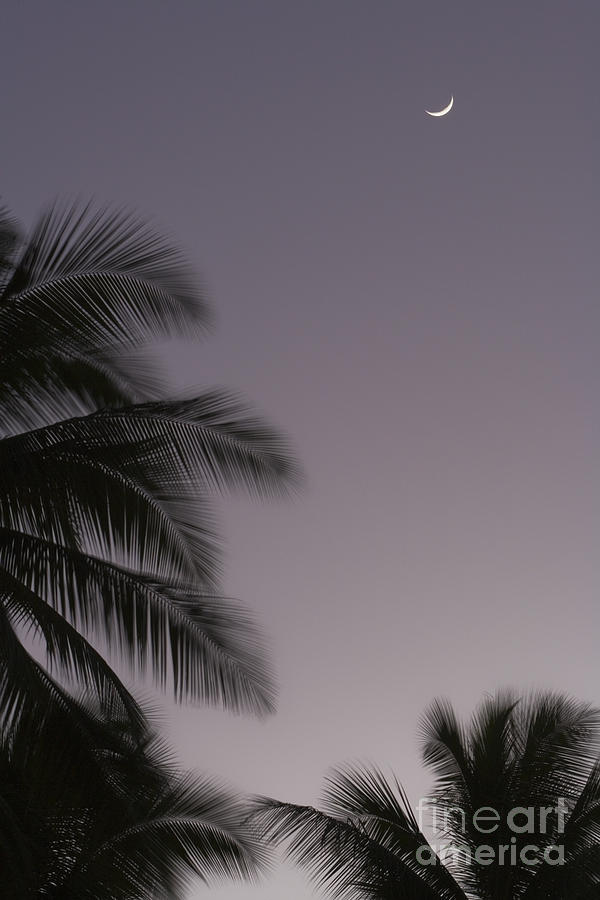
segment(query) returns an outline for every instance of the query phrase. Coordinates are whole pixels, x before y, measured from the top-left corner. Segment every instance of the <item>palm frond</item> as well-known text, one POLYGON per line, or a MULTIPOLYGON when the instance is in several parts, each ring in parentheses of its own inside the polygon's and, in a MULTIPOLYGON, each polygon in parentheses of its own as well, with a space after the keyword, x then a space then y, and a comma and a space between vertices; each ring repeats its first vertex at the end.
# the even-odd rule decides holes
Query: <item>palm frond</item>
MULTIPOLYGON (((124 212, 69 204, 48 208, 28 236, 19 235, 6 214, 0 210, 0 405, 4 438, 0 443, 0 586, 8 636, 29 627, 46 646, 48 664, 61 678, 87 681, 101 699, 136 714, 135 705, 87 640, 96 635, 140 672, 150 665, 159 684, 171 683, 177 697, 189 696, 240 711, 269 712, 273 707, 273 683, 258 630, 242 606, 219 597, 220 551, 211 505, 212 495, 242 487, 253 497, 285 496, 297 488, 301 476, 285 439, 228 392, 208 391, 193 399, 161 402, 164 386, 139 348, 160 336, 204 334, 209 319, 202 289, 179 253, 140 220, 124 212)), ((22 697, 12 676, 5 689, 5 708, 22 697)), ((12 654, 15 667, 19 658, 35 683, 28 658, 12 654)))
POLYGON ((189 311, 178 298, 152 282, 146 282, 127 274, 102 271, 91 271, 44 282, 17 294, 0 309, 0 320, 3 348, 25 356, 48 351, 82 355, 87 351, 101 351, 109 348, 134 347, 160 335, 195 333, 194 320, 190 321, 189 311))
POLYGON ((40 217, 26 241, 24 250, 8 288, 12 295, 50 281, 90 272, 117 273, 158 285, 170 295, 178 299, 182 308, 188 311, 188 317, 206 325, 207 310, 195 279, 180 253, 139 218, 122 210, 111 210, 107 207, 94 209, 91 203, 85 205, 56 203, 48 208, 40 217))
POLYGON ((20 236, 20 229, 16 221, 5 206, 0 203, 0 297, 13 270, 15 262, 15 255, 20 236))
POLYGON ((271 673, 261 658, 262 644, 255 627, 241 607, 216 598, 215 587, 220 558, 205 493, 241 485, 261 496, 293 489, 299 474, 283 439, 228 395, 212 392, 194 400, 151 404, 119 410, 107 410, 0 441, 0 566, 90 636, 94 629, 138 669, 154 661, 158 681, 163 684, 172 676, 176 693, 242 710, 269 711, 273 706, 271 673))
POLYGON ((0 723, 0 808, 8 814, 0 819, 0 861, 3 873, 3 889, 13 896, 52 896, 77 897, 83 900, 138 900, 178 895, 194 877, 211 882, 221 877, 255 878, 265 866, 266 850, 244 823, 247 807, 228 788, 208 778, 198 779, 178 770, 167 748, 149 732, 133 733, 127 721, 105 719, 91 708, 82 715, 95 745, 92 754, 81 752, 80 741, 68 742, 73 733, 60 734, 61 716, 38 719, 35 732, 20 725, 7 731, 5 722, 0 723), (15 860, 29 863, 25 868, 14 865, 15 860))
POLYGON ((119 653, 140 673, 151 667, 153 676, 163 688, 171 678, 175 695, 180 701, 184 696, 221 706, 234 712, 251 711, 260 715, 272 712, 274 703, 273 679, 265 658, 263 642, 251 616, 240 603, 220 597, 200 594, 192 587, 161 585, 87 554, 59 546, 35 536, 0 528, 0 567, 50 604, 78 630, 102 637, 113 651, 119 653))
POLYGON ((377 766, 367 766, 360 764, 354 764, 341 769, 334 769, 326 780, 323 795, 323 809, 337 818, 358 817, 362 821, 372 818, 388 824, 398 830, 400 834, 408 836, 416 835, 420 837, 419 826, 404 790, 398 782, 391 784, 377 766))
POLYGON ((447 701, 436 701, 427 711, 421 723, 425 760, 432 765, 438 779, 433 796, 438 807, 457 816, 436 827, 436 834, 446 838, 437 854, 427 844, 400 785, 375 767, 352 766, 334 772, 325 787, 324 812, 262 798, 257 801, 257 820, 267 837, 286 845, 291 855, 334 895, 355 900, 394 900, 401 898, 448 898, 543 900, 600 900, 600 710, 560 694, 540 693, 518 698, 511 692, 502 691, 485 699, 465 726, 447 701))
POLYGON ((55 543, 85 551, 160 581, 173 582, 196 580, 204 589, 214 589, 220 565, 220 553, 210 505, 200 490, 195 496, 159 491, 159 485, 130 475, 118 459, 111 461, 109 453, 103 452, 104 460, 92 449, 78 448, 78 441, 42 448, 25 436, 0 442, 0 522, 10 528, 50 539, 55 543))
MULTIPOLYGON (((99 736, 103 728, 102 721, 125 718, 130 735, 139 737, 146 726, 145 716, 132 698, 123 696, 126 691, 105 691, 100 716, 90 713, 91 708, 86 698, 75 698, 40 665, 24 647, 6 611, 0 605, 0 728, 4 745, 11 748, 16 741, 27 742, 34 748, 43 732, 49 741, 48 751, 56 741, 56 759, 63 768, 63 777, 68 778, 70 768, 75 759, 88 770, 104 771, 104 761, 96 753, 99 736)), ((39 786, 53 797, 57 785, 49 784, 39 786)))
POLYGON ((144 896, 152 895, 158 884, 167 884, 173 893, 180 893, 193 875, 208 884, 225 879, 240 879, 254 881, 267 862, 266 847, 242 824, 248 813, 243 803, 211 779, 193 779, 189 777, 172 778, 167 790, 157 797, 143 820, 113 835, 99 847, 76 876, 84 883, 127 879, 129 889, 144 896))
POLYGON ((9 437, 77 416, 84 416, 104 406, 118 407, 132 404, 141 397, 145 399, 158 394, 156 378, 145 378, 139 384, 136 375, 121 374, 115 365, 106 363, 102 358, 89 355, 85 358, 73 356, 68 358, 61 355, 21 355, 17 361, 10 353, 6 353, 0 361, 0 408, 3 412, 0 427, 0 438, 9 437))
MULTIPOLYGON (((145 720, 138 704, 105 660, 68 621, 32 591, 5 571, 0 571, 0 587, 1 603, 11 625, 23 630, 31 636, 42 639, 49 668, 76 685, 85 685, 86 692, 92 691, 104 710, 111 715, 128 720, 135 729, 144 726, 145 720)), ((41 706, 46 702, 47 684, 42 682, 41 706)), ((25 697, 25 703, 32 704, 32 697, 25 697)))
POLYGON ((190 399, 142 404, 120 410, 103 410, 84 419, 63 423, 51 432, 51 440, 78 440, 102 455, 105 448, 110 452, 120 451, 123 466, 167 487, 180 487, 183 483, 198 485, 208 492, 223 492, 241 488, 259 498, 285 495, 296 490, 301 481, 300 470, 293 458, 287 441, 281 434, 248 410, 238 396, 222 390, 212 390, 190 399))
POLYGON ((245 407, 238 397, 228 392, 213 390, 189 399, 141 404, 116 410, 106 409, 85 417, 72 419, 5 440, 0 447, 0 453, 14 462, 20 453, 47 452, 50 448, 74 451, 111 464, 146 485, 177 493, 189 486, 200 488, 205 492, 225 492, 239 487, 258 497, 280 496, 295 491, 301 480, 300 471, 291 453, 288 443, 282 435, 245 407))
POLYGON ((558 694, 542 693, 532 695, 516 708, 514 718, 516 748, 519 760, 517 774, 520 781, 534 801, 558 790, 568 791, 567 796, 581 791, 600 752, 600 711, 592 706, 558 694))
POLYGON ((433 702, 422 718, 420 726, 422 741, 422 755, 425 762, 433 768, 440 783, 458 785, 468 780, 472 764, 466 741, 465 732, 451 705, 442 698, 433 702))
POLYGON ((58 205, 46 211, 28 238, 22 238, 20 252, 11 221, 0 211, 0 407, 5 413, 4 434, 59 420, 80 413, 88 413, 104 405, 122 405, 163 395, 164 382, 139 349, 158 338, 172 335, 197 336, 205 333, 210 317, 202 288, 178 252, 139 220, 121 211, 58 205), (36 403, 36 387, 43 396, 41 404, 36 403), (41 412, 48 413, 48 420, 40 422, 41 412))
POLYGON ((368 898, 410 897, 414 900, 465 900, 463 893, 448 873, 440 866, 425 866, 419 862, 417 851, 421 846, 429 847, 424 837, 403 852, 394 852, 379 842, 364 821, 353 818, 343 820, 310 807, 283 803, 267 798, 256 798, 254 821, 267 840, 285 844, 287 852, 302 868, 306 869, 315 883, 323 887, 331 896, 348 900, 362 900, 368 898))
POLYGON ((215 392, 187 401, 147 404, 117 411, 109 410, 0 441, 0 522, 72 547, 90 550, 120 564, 139 569, 160 581, 199 578, 202 585, 214 586, 219 567, 219 551, 206 494, 242 486, 258 496, 288 493, 299 483, 299 472, 284 439, 261 421, 246 414, 240 404, 227 395, 215 392))

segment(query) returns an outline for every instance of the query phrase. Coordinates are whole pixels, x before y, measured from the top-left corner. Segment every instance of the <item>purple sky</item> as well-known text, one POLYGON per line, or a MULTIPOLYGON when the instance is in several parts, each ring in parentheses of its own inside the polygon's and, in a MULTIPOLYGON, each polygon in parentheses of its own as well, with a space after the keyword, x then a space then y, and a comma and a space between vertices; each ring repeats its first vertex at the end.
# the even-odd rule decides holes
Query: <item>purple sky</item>
MULTIPOLYGON (((240 388, 293 438, 309 479, 305 494, 292 504, 256 506, 240 498, 222 505, 229 553, 225 589, 254 606, 272 638, 281 687, 279 715, 265 724, 208 711, 167 706, 170 735, 186 764, 222 773, 244 789, 315 803, 323 773, 333 763, 361 756, 395 768, 415 802, 430 782, 417 757, 416 718, 434 695, 447 694, 464 711, 497 685, 557 687, 599 702, 598 651, 599 426, 598 91, 597 47, 600 12, 598 1, 366 0, 242 0, 9 4, 3 14, 2 190, 8 203, 26 222, 49 197, 90 193, 152 215, 178 238, 210 285, 219 319, 218 335, 203 346, 170 347, 174 385, 222 384, 240 388), (456 106, 446 118, 432 119, 422 111, 446 106, 452 92, 456 106)), ((302 875, 284 868, 265 886, 218 889, 216 900, 307 898, 311 892, 302 875)))

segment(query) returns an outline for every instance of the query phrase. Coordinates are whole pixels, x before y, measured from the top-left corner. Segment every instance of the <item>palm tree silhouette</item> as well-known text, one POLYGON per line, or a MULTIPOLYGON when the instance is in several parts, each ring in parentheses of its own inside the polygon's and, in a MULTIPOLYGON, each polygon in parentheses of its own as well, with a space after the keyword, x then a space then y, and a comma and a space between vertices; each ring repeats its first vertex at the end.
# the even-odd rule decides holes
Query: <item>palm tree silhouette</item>
POLYGON ((383 898, 508 900, 512 898, 571 900, 600 898, 600 710, 560 695, 540 694, 517 699, 508 692, 486 699, 465 726, 447 702, 435 701, 422 720, 423 757, 437 777, 430 799, 428 824, 415 814, 398 782, 372 767, 353 766, 335 771, 327 781, 322 811, 263 798, 257 801, 255 817, 265 835, 287 844, 290 853, 332 896, 350 898, 383 898))
POLYGON ((22 238, 7 212, 0 214, 0 658, 0 720, 6 721, 54 705, 77 714, 69 686, 85 685, 108 707, 143 728, 143 713, 90 640, 98 640, 140 672, 149 667, 159 685, 171 687, 176 695, 261 714, 273 709, 273 683, 257 629, 243 606, 218 596, 219 546, 211 510, 211 496, 240 486, 256 497, 286 494, 297 486, 298 470, 285 440, 233 395, 214 389, 189 399, 163 400, 164 385, 140 347, 166 335, 200 335, 207 327, 207 310, 202 294, 177 252, 142 223, 122 212, 55 206, 42 216, 28 237, 22 238), (47 666, 40 665, 27 631, 46 651, 47 666))
POLYGON ((180 771, 153 732, 132 733, 128 721, 108 721, 96 707, 81 708, 76 720, 62 709, 52 709, 34 725, 24 720, 0 727, 0 867, 4 896, 17 900, 34 897, 88 900, 139 900, 180 897, 191 879, 200 877, 205 883, 226 878, 254 879, 264 865, 264 850, 242 823, 248 813, 243 802, 217 782, 180 771))

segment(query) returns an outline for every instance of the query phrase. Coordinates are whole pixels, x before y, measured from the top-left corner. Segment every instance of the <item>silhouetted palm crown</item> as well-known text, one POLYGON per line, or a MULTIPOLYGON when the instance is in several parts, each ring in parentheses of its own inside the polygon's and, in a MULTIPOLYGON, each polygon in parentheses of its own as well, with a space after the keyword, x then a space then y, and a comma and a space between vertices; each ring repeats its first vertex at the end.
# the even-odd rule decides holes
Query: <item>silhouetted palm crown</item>
POLYGON ((69 695, 38 663, 20 638, 28 630, 45 646, 49 665, 63 681, 84 683, 114 710, 116 703, 132 722, 143 720, 135 703, 88 639, 93 635, 140 670, 149 667, 160 684, 171 682, 176 695, 217 703, 234 710, 269 711, 273 703, 272 681, 257 632, 243 606, 216 597, 220 558, 209 498, 216 492, 241 486, 258 497, 286 493, 296 482, 298 473, 284 440, 231 395, 214 389, 189 400, 162 401, 163 386, 139 348, 162 335, 197 335, 204 331, 208 314, 200 292, 177 253, 136 220, 117 212, 52 208, 24 240, 8 215, 0 215, 0 468, 0 715, 6 718, 31 707, 32 702, 70 704, 69 695))
POLYGON ((56 708, 31 727, 22 721, 11 727, 0 723, 0 849, 1 895, 12 900, 43 897, 53 900, 166 900, 182 896, 193 876, 208 882, 225 877, 252 879, 264 864, 264 852, 242 823, 247 814, 244 804, 219 784, 206 778, 195 778, 177 768, 162 744, 149 732, 134 735, 125 721, 109 722, 93 708, 79 711, 78 724, 85 729, 67 749, 64 743, 74 737, 74 720, 56 708))
POLYGON ((398 783, 372 768, 357 766, 334 772, 326 786, 323 811, 269 800, 258 801, 258 820, 273 839, 286 842, 291 853, 334 897, 429 900, 510 900, 514 898, 569 900, 600 898, 600 711, 557 695, 535 696, 518 701, 506 694, 485 701, 466 727, 446 702, 435 702, 423 719, 423 756, 438 778, 430 799, 430 817, 428 825, 415 815, 398 783), (434 835, 428 842, 424 831, 434 835))

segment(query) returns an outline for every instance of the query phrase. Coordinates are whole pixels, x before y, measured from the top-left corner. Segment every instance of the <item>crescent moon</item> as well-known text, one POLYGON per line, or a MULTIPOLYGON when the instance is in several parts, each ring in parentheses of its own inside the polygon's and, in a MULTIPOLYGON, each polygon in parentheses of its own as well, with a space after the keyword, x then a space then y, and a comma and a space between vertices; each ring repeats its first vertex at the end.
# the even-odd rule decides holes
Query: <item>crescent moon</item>
POLYGON ((426 113, 431 116, 436 117, 444 116, 452 109, 454 100, 452 95, 449 103, 446 107, 439 111, 431 111, 425 110, 426 113))

